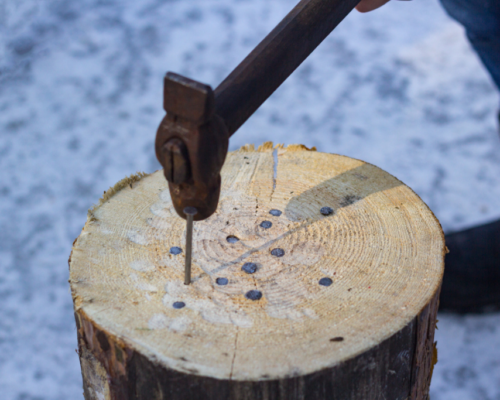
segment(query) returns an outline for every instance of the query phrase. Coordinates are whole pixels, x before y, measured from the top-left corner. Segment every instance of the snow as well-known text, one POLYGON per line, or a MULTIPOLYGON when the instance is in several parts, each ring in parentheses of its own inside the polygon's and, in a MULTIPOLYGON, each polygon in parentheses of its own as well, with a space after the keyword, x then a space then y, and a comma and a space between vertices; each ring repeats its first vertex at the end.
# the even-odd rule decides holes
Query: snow
MULTIPOLYGON (((85 221, 87 209, 115 182, 137 171, 150 172, 159 168, 153 152, 153 139, 162 116, 162 75, 169 70, 216 86, 281 19, 296 3, 291 0, 79 0, 3 0, 0 4, 0 322, 0 391, 2 399, 82 399, 81 381, 71 300, 68 290, 67 256, 85 221)), ((291 77, 231 139, 231 148, 271 140, 278 143, 299 143, 369 161, 385 169, 413 188, 438 216, 446 232, 497 219, 500 215, 500 148, 496 118, 498 93, 465 39, 462 28, 449 19, 436 1, 421 0, 413 2, 392 2, 371 14, 352 13, 291 77)), ((431 389, 432 400, 500 399, 500 314, 478 316, 441 316, 437 336, 440 354, 431 389)))

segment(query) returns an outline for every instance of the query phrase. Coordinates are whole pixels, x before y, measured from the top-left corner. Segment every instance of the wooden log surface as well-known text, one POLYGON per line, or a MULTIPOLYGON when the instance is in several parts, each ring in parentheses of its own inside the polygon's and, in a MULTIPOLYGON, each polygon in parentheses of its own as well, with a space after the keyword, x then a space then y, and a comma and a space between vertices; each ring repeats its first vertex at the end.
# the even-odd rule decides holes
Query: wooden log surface
POLYGON ((85 399, 167 399, 171 400, 252 399, 310 400, 331 399, 427 399, 432 367, 436 359, 434 335, 445 248, 442 229, 431 211, 411 189, 389 174, 372 165, 348 157, 311 151, 300 145, 276 146, 266 143, 256 150, 250 145, 229 154, 222 172, 222 191, 218 211, 207 220, 194 223, 193 284, 183 285, 184 263, 185 223, 174 211, 162 171, 124 179, 107 192, 99 204, 90 211, 86 225, 75 242, 70 259, 70 279, 78 333, 85 399))

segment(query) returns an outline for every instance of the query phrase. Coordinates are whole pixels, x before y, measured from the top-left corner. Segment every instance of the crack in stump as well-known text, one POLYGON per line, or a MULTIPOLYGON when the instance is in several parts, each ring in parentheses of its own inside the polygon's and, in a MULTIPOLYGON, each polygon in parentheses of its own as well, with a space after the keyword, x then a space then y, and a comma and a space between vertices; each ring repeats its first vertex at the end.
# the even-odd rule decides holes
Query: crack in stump
POLYGON ((237 345, 238 339, 239 329, 240 328, 236 327, 237 331, 236 329, 235 341, 234 350, 230 373, 229 380, 232 380, 233 373, 235 360, 237 351, 237 345))

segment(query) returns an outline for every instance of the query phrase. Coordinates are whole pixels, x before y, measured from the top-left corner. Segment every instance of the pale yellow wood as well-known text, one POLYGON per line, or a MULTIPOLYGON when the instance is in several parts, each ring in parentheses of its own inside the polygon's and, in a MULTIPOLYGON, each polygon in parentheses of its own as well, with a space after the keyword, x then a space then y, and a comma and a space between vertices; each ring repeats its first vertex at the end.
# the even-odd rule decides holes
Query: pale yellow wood
POLYGON ((223 186, 218 211, 207 220, 194 224, 193 284, 184 286, 184 254, 172 255, 168 250, 173 246, 185 247, 185 221, 176 216, 162 171, 120 184, 113 195, 94 209, 74 247, 70 265, 70 280, 76 310, 82 311, 104 330, 124 341, 129 347, 170 368, 185 372, 225 379, 250 380, 280 378, 289 375, 305 374, 331 366, 364 352, 399 331, 414 319, 438 292, 443 272, 444 239, 440 225, 430 210, 414 192, 394 177, 372 165, 346 157, 306 150, 303 146, 277 147, 277 167, 273 157, 273 146, 266 144, 256 151, 250 146, 228 154, 222 173, 223 186), (240 270, 244 262, 255 262, 260 268, 253 275, 240 270), (247 299, 244 294, 250 290, 260 290, 263 296, 258 302, 247 299), (269 253, 274 248, 283 248, 286 254, 279 259, 269 253), (335 210, 333 215, 323 216, 319 210, 327 205, 335 210), (217 277, 226 277, 230 283, 224 287, 214 283, 217 277), (324 277, 332 278, 333 284, 327 287, 317 284, 324 277), (182 310, 171 307, 177 300, 187 304, 182 310), (280 218, 268 214, 271 209, 282 210, 280 218), (272 222, 270 230, 258 226, 265 220, 272 222), (240 241, 231 245, 226 238, 235 235, 240 241), (330 341, 341 336, 344 341, 330 341))

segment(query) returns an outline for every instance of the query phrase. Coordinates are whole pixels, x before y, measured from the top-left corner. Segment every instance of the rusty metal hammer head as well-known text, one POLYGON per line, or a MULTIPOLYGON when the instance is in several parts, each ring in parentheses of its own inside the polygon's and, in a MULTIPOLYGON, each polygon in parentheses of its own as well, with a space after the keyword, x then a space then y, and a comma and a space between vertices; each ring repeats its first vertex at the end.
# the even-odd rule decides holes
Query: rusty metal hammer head
POLYGON ((229 75, 214 91, 208 86, 172 73, 166 75, 164 85, 164 107, 167 113, 158 130, 155 144, 157 157, 164 168, 165 176, 169 182, 170 193, 177 213, 184 219, 183 209, 188 206, 195 207, 198 211, 195 220, 203 220, 216 211, 220 190, 220 172, 227 153, 229 138, 287 78, 360 1, 358 0, 301 0, 297 5, 276 27, 229 75))
POLYGON ((169 188, 173 204, 179 216, 186 218, 183 211, 186 206, 195 207, 198 211, 194 220, 204 220, 214 213, 217 207, 220 191, 221 180, 220 171, 224 163, 228 148, 228 142, 229 136, 223 120, 214 113, 214 93, 210 86, 192 80, 176 74, 168 72, 164 79, 164 108, 167 113, 158 128, 155 144, 156 155, 164 170, 164 174, 169 183, 169 188))

